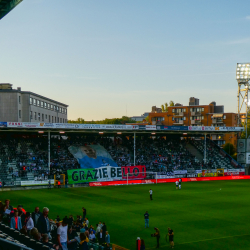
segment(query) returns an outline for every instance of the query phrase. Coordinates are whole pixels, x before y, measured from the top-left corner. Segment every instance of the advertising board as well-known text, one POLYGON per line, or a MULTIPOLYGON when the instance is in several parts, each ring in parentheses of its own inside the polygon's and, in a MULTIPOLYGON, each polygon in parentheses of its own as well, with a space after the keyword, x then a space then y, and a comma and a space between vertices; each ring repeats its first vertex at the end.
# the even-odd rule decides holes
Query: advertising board
MULTIPOLYGON (((33 180, 34 181, 21 181, 21 186, 35 186, 48 185, 49 181, 50 180, 37 181, 33 180)), ((54 179, 51 179, 50 182, 51 180, 51 185, 55 184, 54 183, 54 179)))

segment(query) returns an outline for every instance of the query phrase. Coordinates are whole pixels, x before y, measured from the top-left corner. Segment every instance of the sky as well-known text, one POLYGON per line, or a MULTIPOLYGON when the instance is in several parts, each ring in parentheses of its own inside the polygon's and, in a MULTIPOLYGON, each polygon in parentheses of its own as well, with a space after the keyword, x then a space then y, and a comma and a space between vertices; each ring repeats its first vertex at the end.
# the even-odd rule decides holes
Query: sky
POLYGON ((14 88, 20 87, 25 91, 31 91, 69 105, 68 112, 68 119, 76 119, 80 117, 86 120, 98 120, 109 118, 140 115, 151 110, 152 105, 159 106, 171 100, 188 106, 189 97, 195 97, 200 99, 200 104, 206 105, 213 101, 220 105, 225 105, 225 112, 237 112, 237 81, 235 80, 236 64, 243 62, 250 62, 250 1, 214 0, 207 1, 197 0, 182 1, 154 0, 94 0, 90 1, 82 0, 24 0, 0 21, 0 83, 12 83, 14 88))

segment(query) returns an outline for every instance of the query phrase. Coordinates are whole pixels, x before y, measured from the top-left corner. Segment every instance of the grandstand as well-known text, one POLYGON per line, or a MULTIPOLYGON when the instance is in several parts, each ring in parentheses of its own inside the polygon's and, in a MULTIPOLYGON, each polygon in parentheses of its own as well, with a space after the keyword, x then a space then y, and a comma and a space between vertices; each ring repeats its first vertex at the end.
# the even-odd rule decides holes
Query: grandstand
POLYGON ((6 186, 21 186, 21 181, 44 180, 48 180, 50 174, 67 174, 67 170, 81 168, 79 162, 69 150, 70 146, 101 145, 107 151, 118 166, 133 166, 135 161, 135 165, 145 165, 148 172, 155 172, 159 175, 173 176, 174 171, 212 169, 222 168, 227 169, 241 168, 241 166, 236 162, 212 141, 207 139, 206 151, 207 159, 205 164, 203 157, 204 149, 204 140, 199 137, 182 137, 181 135, 153 136, 151 134, 145 135, 137 135, 135 147, 136 149, 134 156, 134 144, 133 135, 95 135, 88 133, 70 133, 61 135, 55 134, 51 134, 50 149, 50 170, 48 167, 48 147, 47 136, 31 133, 12 133, 12 135, 2 135, 0 142, 0 181, 6 186))

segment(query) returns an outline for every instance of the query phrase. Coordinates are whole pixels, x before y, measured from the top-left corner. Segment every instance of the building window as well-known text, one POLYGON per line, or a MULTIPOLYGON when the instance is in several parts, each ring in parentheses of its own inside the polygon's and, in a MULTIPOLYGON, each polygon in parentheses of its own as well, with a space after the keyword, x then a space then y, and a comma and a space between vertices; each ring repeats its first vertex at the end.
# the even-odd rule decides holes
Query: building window
POLYGON ((38 113, 38 119, 40 122, 40 113, 38 113))
POLYGON ((67 114, 67 109, 65 109, 65 114, 67 114))
POLYGON ((50 109, 50 104, 48 102, 48 109, 50 109))
POLYGON ((50 119, 50 114, 49 117, 49 122, 51 122, 50 119))
POLYGON ((57 117, 57 123, 59 123, 59 117, 57 117))
POLYGON ((53 115, 52 117, 52 124, 53 122, 53 115))
POLYGON ((54 111, 56 111, 56 106, 54 104, 54 111))
POLYGON ((172 113, 175 113, 175 109, 172 109, 172 113))
POLYGON ((60 118, 60 123, 62 123, 62 118, 60 118))
MULTIPOLYGON (((53 112, 54 109, 52 103, 51 105, 51 109, 53 112)), ((55 106, 54 105, 54 107, 55 107, 55 106)))
POLYGON ((21 104, 21 96, 17 97, 19 98, 19 104, 21 104))
POLYGON ((40 100, 37 100, 37 106, 40 106, 40 100))
POLYGON ((204 108, 201 108, 201 111, 204 112, 204 108))
POLYGON ((36 103, 37 103, 35 98, 34 100, 33 98, 33 105, 37 106, 36 105, 36 103))
POLYGON ((47 121, 47 115, 46 113, 45 118, 47 121))
POLYGON ((42 114, 42 121, 44 121, 44 114, 42 114))
POLYGON ((65 123, 67 123, 67 119, 65 119, 65 123))
POLYGON ((30 119, 34 119, 32 117, 32 111, 30 111, 30 119))
POLYGON ((202 116, 201 119, 204 120, 204 116, 202 116))
POLYGON ((47 104, 48 103, 44 102, 44 108, 47 109, 47 104))
POLYGON ((34 117, 36 121, 37 119, 37 114, 38 113, 34 112, 34 117))
POLYGON ((63 119, 63 124, 64 122, 64 117, 63 119))
POLYGON ((61 114, 62 112, 62 108, 60 106, 59 111, 61 114))
POLYGON ((43 100, 42 102, 41 100, 41 106, 43 109, 44 104, 43 100))
POLYGON ((34 104, 33 103, 33 98, 30 98, 30 105, 34 104))
POLYGON ((226 119, 226 115, 225 116, 224 114, 223 119, 226 119))
POLYGON ((183 109, 183 112, 186 112, 186 109, 183 109))
POLYGON ((186 120, 186 117, 183 117, 183 120, 186 120))
POLYGON ((21 110, 19 110, 19 118, 21 118, 21 110))

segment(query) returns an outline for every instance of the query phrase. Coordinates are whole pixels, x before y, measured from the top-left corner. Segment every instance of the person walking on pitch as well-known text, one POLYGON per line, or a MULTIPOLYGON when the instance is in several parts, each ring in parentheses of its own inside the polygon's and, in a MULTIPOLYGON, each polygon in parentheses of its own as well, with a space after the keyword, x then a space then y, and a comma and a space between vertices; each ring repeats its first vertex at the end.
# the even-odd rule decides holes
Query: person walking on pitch
POLYGON ((147 210, 145 214, 144 213, 145 224, 145 228, 148 227, 149 229, 149 215, 147 210))
POLYGON ((180 177, 179 182, 179 189, 181 189, 182 179, 180 177))
POLYGON ((176 183, 176 188, 178 191, 179 183, 178 181, 174 182, 176 183))
POLYGON ((153 200, 152 197, 153 192, 151 188, 149 191, 150 196, 150 200, 153 200))

